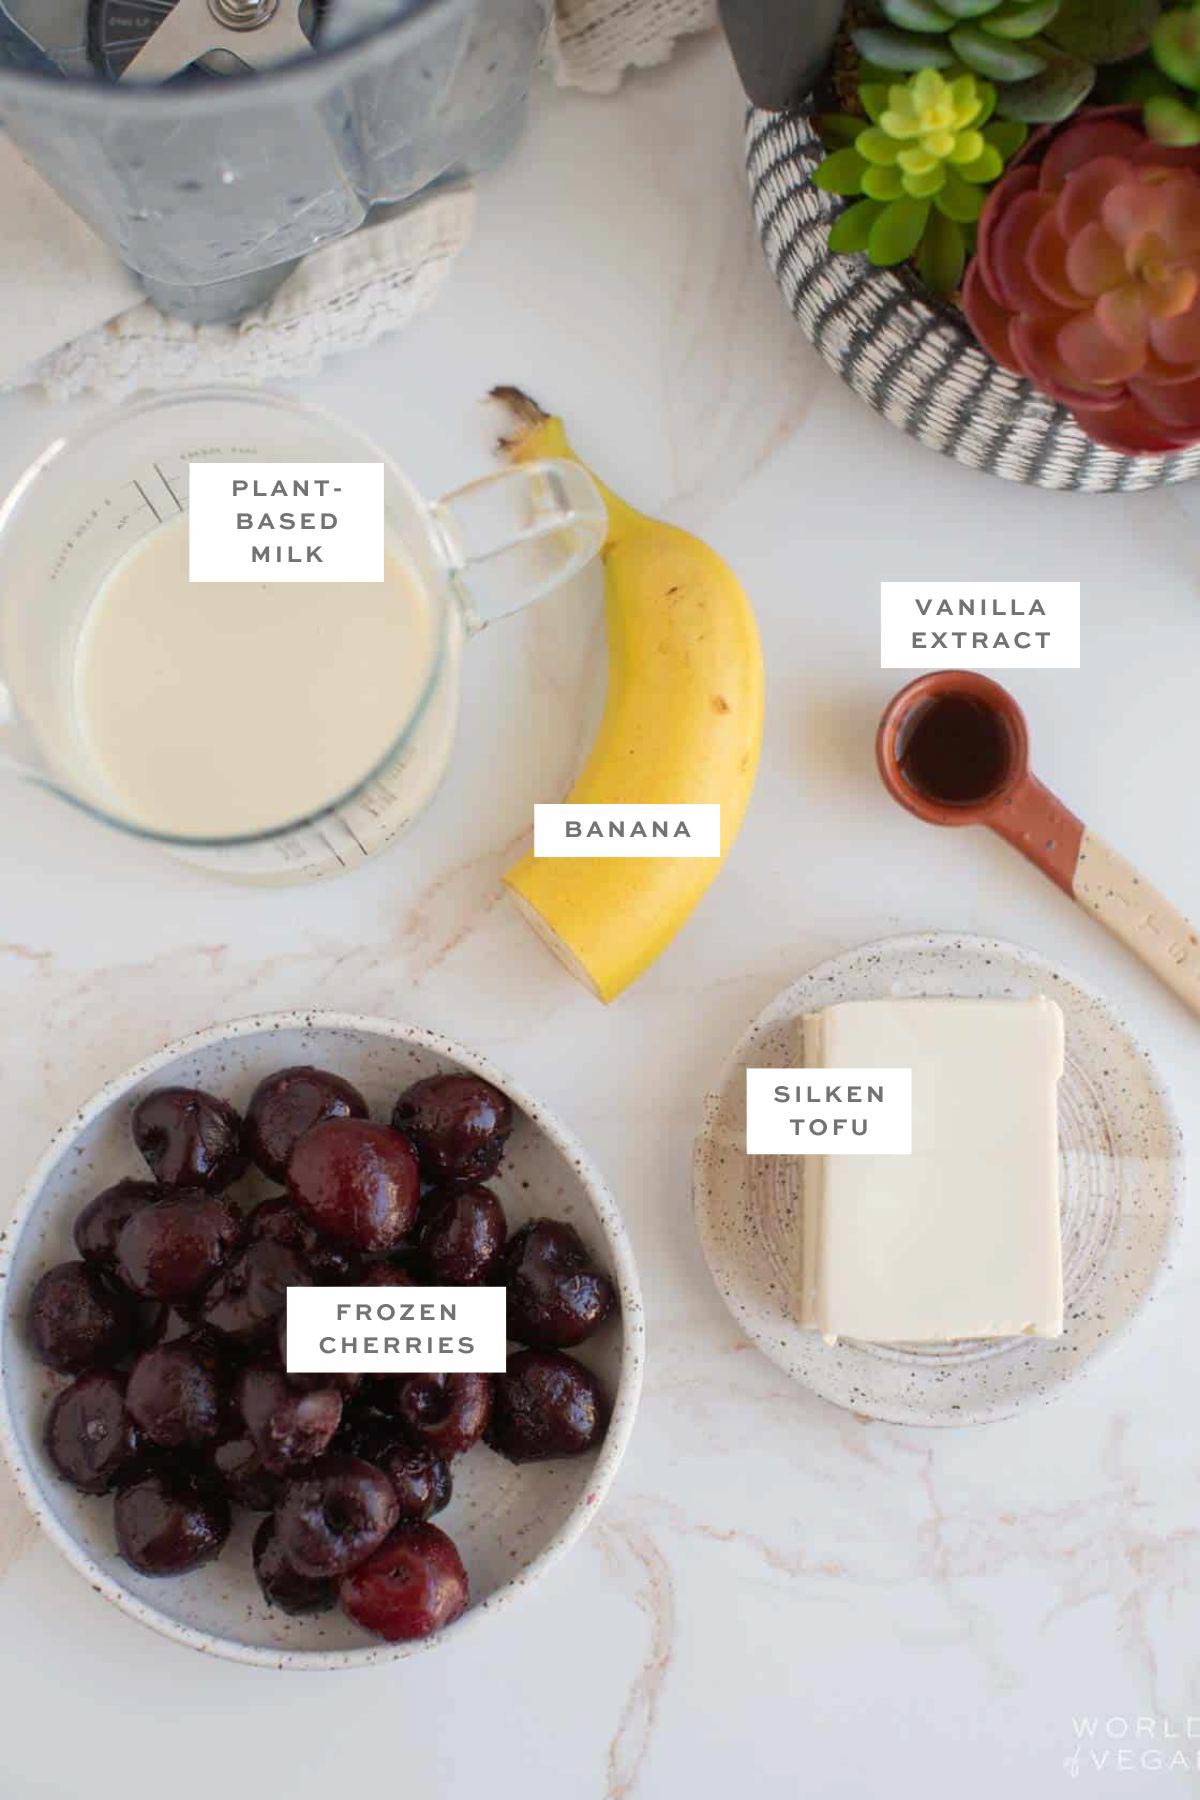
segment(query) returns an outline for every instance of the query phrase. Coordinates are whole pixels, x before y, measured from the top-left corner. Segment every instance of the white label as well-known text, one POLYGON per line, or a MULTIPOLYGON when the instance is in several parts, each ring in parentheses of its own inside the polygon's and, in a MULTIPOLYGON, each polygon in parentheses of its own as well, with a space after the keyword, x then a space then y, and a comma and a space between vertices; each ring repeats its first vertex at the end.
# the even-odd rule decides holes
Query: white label
POLYGON ((1080 665, 1080 584, 1071 582, 974 583, 970 582, 882 582, 881 587, 881 669, 992 668, 1078 669, 1080 665))
POLYGON ((534 810, 534 856, 550 858, 577 857, 651 858, 656 857, 720 858, 721 852, 720 803, 664 804, 624 804, 536 804, 534 810))
POLYGON ((749 1154, 782 1155, 910 1155, 912 1146, 912 1070, 905 1068, 749 1068, 746 1072, 746 1149, 749 1154))
POLYGON ((384 478, 382 462, 340 463, 195 463, 188 466, 189 516, 189 580, 196 583, 293 582, 375 583, 384 580, 384 478))
POLYGON ((502 1373, 506 1366, 506 1292, 504 1288, 447 1287, 313 1286, 287 1289, 287 1369, 289 1373, 352 1372, 372 1373, 455 1372, 502 1373))

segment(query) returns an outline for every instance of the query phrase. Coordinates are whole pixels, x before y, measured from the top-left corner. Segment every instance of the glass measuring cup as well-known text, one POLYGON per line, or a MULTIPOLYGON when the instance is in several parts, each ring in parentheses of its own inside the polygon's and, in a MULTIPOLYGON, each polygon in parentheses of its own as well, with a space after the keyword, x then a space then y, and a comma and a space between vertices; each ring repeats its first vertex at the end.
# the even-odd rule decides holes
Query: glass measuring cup
POLYGON ((0 764, 41 783, 111 827, 161 843, 186 860, 234 878, 263 882, 306 881, 351 869, 398 836, 430 801, 446 770, 457 726, 460 658, 465 641, 484 625, 537 600, 581 569, 601 547, 606 527, 605 506, 589 476, 574 464, 555 461, 496 471, 434 502, 425 501, 383 453, 356 431, 315 410, 263 392, 212 391, 156 399, 121 409, 70 439, 58 439, 30 466, 0 507, 0 764), (383 462, 386 531, 410 562, 431 612, 431 649, 422 686, 382 760, 347 792, 318 810, 245 835, 199 837, 148 828, 122 813, 101 781, 81 730, 75 674, 81 628, 103 584, 135 545, 187 511, 188 467, 197 461, 383 462))

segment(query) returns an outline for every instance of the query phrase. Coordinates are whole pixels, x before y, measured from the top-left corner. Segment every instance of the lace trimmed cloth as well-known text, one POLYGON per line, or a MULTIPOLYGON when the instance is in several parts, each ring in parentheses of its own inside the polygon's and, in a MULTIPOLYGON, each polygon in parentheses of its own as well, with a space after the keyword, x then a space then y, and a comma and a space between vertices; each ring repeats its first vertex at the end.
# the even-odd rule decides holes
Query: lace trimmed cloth
POLYGON ((558 83, 592 93, 612 93, 628 70, 651 67, 667 61, 680 37, 710 29, 716 22, 715 0, 558 0, 548 55, 558 83))

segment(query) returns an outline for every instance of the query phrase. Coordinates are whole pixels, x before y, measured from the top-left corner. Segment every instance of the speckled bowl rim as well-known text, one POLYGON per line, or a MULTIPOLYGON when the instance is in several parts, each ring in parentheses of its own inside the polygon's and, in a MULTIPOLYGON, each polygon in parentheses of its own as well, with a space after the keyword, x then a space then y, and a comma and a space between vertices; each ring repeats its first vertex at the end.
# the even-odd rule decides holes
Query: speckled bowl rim
POLYGON ((960 1430, 1005 1423, 1030 1407, 1053 1404, 1077 1381, 1087 1378, 1124 1340, 1171 1275, 1182 1236, 1187 1176, 1184 1133, 1170 1089, 1140 1038, 1099 989, 1047 955, 1008 939, 940 929, 896 934, 855 944, 805 969, 782 986, 745 1026, 704 1097, 692 1155, 693 1213, 703 1255, 716 1288, 740 1331, 778 1368, 826 1404, 878 1422, 907 1429, 960 1430), (1084 1360, 1059 1380, 1021 1396, 1014 1404, 952 1419, 931 1416, 920 1420, 847 1404, 820 1391, 789 1366, 772 1339, 750 1330, 739 1308, 737 1290, 717 1267, 711 1249, 703 1200, 711 1184, 704 1164, 708 1138, 734 1070, 745 1063, 746 1048, 768 1017, 800 981, 826 979, 850 958, 882 951, 928 950, 939 942, 969 947, 975 953, 1013 953, 1030 966, 1064 976, 1078 993, 1092 1002, 1122 1035, 1143 1069, 1169 1131, 1171 1146, 1170 1204, 1167 1210, 1161 1254, 1138 1307, 1110 1327, 1084 1360))
POLYGON ((56 1133, 21 1190, 0 1255, 0 1326, 7 1320, 13 1285, 10 1278, 18 1244, 41 1202, 44 1185, 55 1166, 80 1133, 148 1076, 189 1054, 270 1030, 333 1030, 366 1034, 420 1047, 458 1063, 502 1089, 577 1172, 605 1238, 623 1306, 620 1372, 607 1433, 582 1494, 549 1542, 524 1568, 484 1601, 472 1605, 457 1623, 429 1638, 401 1644, 371 1643, 335 1651, 289 1650, 249 1644, 188 1626, 135 1596, 105 1571, 43 1504, 36 1475, 21 1449, 11 1413, 7 1375, 0 1371, 0 1445, 25 1504, 56 1547, 90 1586, 121 1610, 167 1638, 219 1658, 262 1667, 319 1671, 375 1666, 455 1642, 475 1624, 506 1609, 529 1587, 552 1569, 583 1534, 612 1483, 630 1439, 641 1390, 644 1367, 644 1313, 631 1242, 609 1187, 575 1135, 513 1079, 483 1056, 432 1030, 377 1016, 297 1009, 251 1016, 201 1030, 176 1039, 101 1086, 56 1133))

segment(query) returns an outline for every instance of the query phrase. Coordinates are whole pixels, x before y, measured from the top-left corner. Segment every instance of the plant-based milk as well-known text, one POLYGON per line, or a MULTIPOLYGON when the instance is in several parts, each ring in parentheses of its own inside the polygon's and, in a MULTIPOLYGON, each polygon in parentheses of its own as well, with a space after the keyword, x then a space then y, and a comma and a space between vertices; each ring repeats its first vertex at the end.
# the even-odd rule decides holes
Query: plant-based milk
POLYGON ((113 569, 84 618, 76 646, 74 678, 77 722, 100 805, 144 830, 181 836, 223 838, 269 831, 305 818, 343 798, 378 767, 401 736, 426 692, 437 652, 436 606, 401 547, 388 541, 383 583, 188 583, 188 520, 179 517, 143 538, 113 569))

